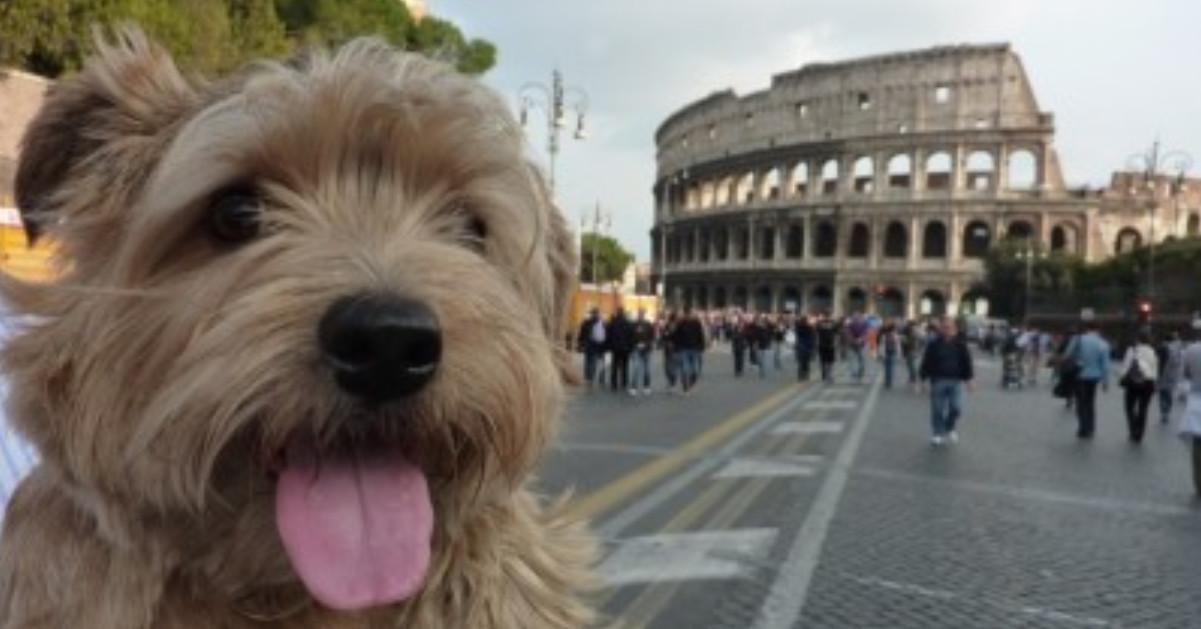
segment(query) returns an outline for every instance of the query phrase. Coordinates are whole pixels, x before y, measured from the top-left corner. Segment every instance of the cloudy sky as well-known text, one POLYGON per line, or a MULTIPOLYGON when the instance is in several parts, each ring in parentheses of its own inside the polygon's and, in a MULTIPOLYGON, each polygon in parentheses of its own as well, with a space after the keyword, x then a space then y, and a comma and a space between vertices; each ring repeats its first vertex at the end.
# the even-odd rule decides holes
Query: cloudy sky
MULTIPOLYGON (((559 203, 576 227, 598 206, 611 216, 610 233, 641 260, 649 258, 655 167, 654 131, 671 113, 713 92, 732 87, 739 96, 769 88, 772 76, 806 65, 943 45, 1010 43, 1023 61, 1042 110, 1055 114, 1059 158, 1069 185, 1104 185, 1113 170, 1126 167, 1158 138, 1165 149, 1185 150, 1197 160, 1192 173, 1201 176, 1201 2, 1193 0, 586 0, 427 0, 430 12, 455 22, 468 36, 488 39, 498 46, 498 64, 483 79, 516 102, 519 88, 530 81, 550 85, 553 68, 559 68, 568 84, 587 92, 589 138, 581 143, 562 133, 556 171, 559 203)), ((544 113, 529 128, 532 156, 543 165, 547 163, 544 113)))

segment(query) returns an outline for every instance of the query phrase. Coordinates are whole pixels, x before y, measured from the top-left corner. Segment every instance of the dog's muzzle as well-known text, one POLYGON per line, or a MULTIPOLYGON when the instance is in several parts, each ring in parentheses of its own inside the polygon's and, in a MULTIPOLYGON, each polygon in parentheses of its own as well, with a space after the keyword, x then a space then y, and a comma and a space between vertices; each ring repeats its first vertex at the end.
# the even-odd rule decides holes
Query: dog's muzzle
POLYGON ((373 404, 389 402, 416 393, 433 378, 441 357, 442 341, 439 323, 433 312, 421 302, 396 295, 364 294, 345 297, 332 304, 321 319, 318 332, 320 346, 326 363, 330 366, 340 387, 347 392, 373 404))

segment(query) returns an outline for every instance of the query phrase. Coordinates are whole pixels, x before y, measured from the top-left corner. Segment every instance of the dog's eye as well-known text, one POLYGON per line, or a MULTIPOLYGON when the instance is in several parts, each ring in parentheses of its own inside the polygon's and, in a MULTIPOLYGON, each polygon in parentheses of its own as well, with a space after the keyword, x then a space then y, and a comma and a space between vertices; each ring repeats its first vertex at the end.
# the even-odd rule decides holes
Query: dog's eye
POLYGON ((258 236, 261 230, 261 217, 263 210, 263 203, 260 195, 251 190, 241 189, 234 189, 223 192, 216 196, 211 206, 210 225, 211 234, 218 242, 233 244, 246 242, 258 236))
POLYGON ((481 253, 484 251, 488 233, 488 225, 483 219, 476 215, 467 211, 460 211, 460 223, 458 229, 458 239, 467 247, 473 250, 481 253))

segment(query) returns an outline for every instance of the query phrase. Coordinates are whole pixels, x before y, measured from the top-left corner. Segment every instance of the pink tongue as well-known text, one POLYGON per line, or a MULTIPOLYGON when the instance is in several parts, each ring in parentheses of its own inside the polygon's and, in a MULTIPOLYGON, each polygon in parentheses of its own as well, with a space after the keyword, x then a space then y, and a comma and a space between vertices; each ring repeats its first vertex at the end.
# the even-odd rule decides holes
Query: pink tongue
POLYGON ((433 524, 432 508, 425 477, 420 470, 397 455, 366 460, 322 459, 319 464, 293 447, 286 467, 280 474, 277 490, 277 520, 282 540, 294 568, 314 598, 332 609, 355 610, 396 602, 412 596, 421 586, 429 563, 433 524))

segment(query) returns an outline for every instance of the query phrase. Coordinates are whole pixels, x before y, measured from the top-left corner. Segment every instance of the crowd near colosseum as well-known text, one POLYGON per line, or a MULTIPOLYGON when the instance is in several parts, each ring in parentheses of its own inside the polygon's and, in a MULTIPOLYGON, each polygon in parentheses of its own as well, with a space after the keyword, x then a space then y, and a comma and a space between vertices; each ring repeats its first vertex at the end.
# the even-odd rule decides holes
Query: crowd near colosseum
POLYGON ((1118 164, 1107 187, 1067 187, 1055 148, 1054 115, 1041 110, 1019 57, 1007 44, 942 47, 804 67, 774 76, 769 89, 740 97, 729 90, 714 93, 671 114, 656 132, 657 160, 652 247, 653 280, 671 305, 704 308, 740 307, 763 311, 822 311, 839 314, 868 310, 887 316, 914 316, 952 312, 978 312, 986 306, 979 288, 987 250, 1002 239, 1015 238, 1031 255, 1074 254, 1092 262, 1152 241, 1197 234, 1201 226, 1201 185, 1185 177, 1185 164, 1118 164))

